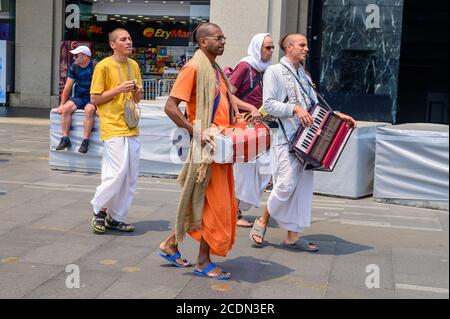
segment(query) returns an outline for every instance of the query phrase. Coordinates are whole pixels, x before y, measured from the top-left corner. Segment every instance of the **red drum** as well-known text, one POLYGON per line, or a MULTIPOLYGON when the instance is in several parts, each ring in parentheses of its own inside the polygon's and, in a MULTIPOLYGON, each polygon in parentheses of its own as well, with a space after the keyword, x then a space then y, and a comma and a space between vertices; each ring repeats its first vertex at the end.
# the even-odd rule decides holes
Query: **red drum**
POLYGON ((266 124, 258 122, 258 123, 241 122, 235 124, 231 127, 227 128, 219 135, 215 137, 216 149, 214 157, 214 161, 219 164, 240 163, 244 163, 252 161, 270 149, 270 129, 266 124))

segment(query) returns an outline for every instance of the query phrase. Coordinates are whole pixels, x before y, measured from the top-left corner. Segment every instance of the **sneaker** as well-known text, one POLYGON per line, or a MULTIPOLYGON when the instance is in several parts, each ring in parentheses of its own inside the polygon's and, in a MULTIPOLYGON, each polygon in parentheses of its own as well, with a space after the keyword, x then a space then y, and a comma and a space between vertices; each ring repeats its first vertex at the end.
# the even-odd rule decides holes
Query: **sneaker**
POLYGON ((62 137, 60 142, 56 149, 56 151, 60 151, 65 149, 69 149, 71 146, 71 142, 69 137, 62 137))
POLYGON ((80 147, 78 152, 84 154, 86 154, 88 151, 89 144, 89 140, 85 139, 84 139, 80 147))

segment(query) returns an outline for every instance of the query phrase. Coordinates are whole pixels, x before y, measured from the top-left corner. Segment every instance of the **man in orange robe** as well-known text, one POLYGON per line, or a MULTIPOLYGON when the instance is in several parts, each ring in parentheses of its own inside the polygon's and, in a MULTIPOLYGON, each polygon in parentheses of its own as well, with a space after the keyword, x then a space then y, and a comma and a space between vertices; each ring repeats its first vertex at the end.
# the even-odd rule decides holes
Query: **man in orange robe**
MULTIPOLYGON (((187 129, 194 138, 196 129, 194 125, 200 105, 197 100, 199 85, 198 77, 200 73, 198 61, 205 61, 212 74, 208 74, 209 79, 216 79, 214 107, 209 107, 212 109, 211 122, 218 127, 227 127, 234 122, 234 108, 230 101, 230 87, 226 77, 215 62, 216 57, 224 53, 225 38, 219 26, 211 23, 206 23, 199 26, 194 33, 194 39, 200 47, 193 60, 189 61, 181 71, 179 75, 166 105, 165 111, 178 127, 187 129), (187 119, 180 110, 179 105, 184 100, 187 104, 187 119)), ((231 164, 222 164, 210 163, 209 168, 208 183, 205 190, 203 211, 199 227, 189 227, 186 231, 191 237, 200 242, 198 261, 195 267, 194 274, 199 276, 222 280, 230 279, 231 275, 218 267, 211 261, 210 254, 225 257, 232 248, 235 241, 237 214, 237 203, 235 199, 233 168, 231 164)), ((181 257, 178 248, 178 243, 182 240, 173 233, 160 245, 160 256, 168 260, 176 267, 190 267, 189 263, 181 257)), ((201 147, 213 143, 213 138, 204 132, 204 126, 201 135, 201 147)))

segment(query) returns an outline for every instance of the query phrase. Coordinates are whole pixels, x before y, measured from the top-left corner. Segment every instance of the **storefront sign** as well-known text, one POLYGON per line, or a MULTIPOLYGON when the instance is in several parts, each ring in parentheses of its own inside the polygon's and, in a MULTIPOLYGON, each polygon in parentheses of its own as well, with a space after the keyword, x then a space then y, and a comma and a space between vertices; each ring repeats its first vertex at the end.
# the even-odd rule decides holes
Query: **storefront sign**
MULTIPOLYGON (((170 23, 167 27, 167 25, 152 23, 144 23, 128 22, 124 24, 113 21, 90 23, 81 21, 81 26, 78 32, 79 39, 83 41, 89 41, 106 44, 108 43, 108 33, 119 27, 124 28, 130 33, 135 47, 162 46, 188 46, 192 33, 187 25, 170 23)), ((67 31, 65 35, 71 39, 74 35, 67 31)))
POLYGON ((187 32, 181 29, 177 29, 167 30, 161 28, 157 29, 152 28, 148 28, 144 30, 143 35, 147 38, 161 38, 167 40, 171 38, 188 39, 189 39, 192 34, 192 32, 187 32))

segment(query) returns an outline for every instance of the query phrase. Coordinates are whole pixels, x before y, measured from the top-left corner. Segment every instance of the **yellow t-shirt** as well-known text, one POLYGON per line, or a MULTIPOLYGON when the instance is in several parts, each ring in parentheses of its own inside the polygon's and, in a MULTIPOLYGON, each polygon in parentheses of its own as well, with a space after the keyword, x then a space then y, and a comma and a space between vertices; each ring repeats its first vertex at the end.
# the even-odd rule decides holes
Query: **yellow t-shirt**
MULTIPOLYGON (((136 79, 141 87, 142 81, 138 64, 133 59, 128 59, 128 63, 119 63, 112 56, 104 59, 96 65, 93 76, 91 87, 91 95, 100 95, 122 84, 123 82, 136 79), (119 72, 119 64, 121 72, 119 72)), ((125 121, 124 112, 124 104, 126 96, 131 96, 131 93, 123 93, 115 97, 110 101, 104 104, 97 105, 98 113, 100 120, 100 128, 101 132, 100 136, 103 141, 108 140, 114 137, 127 137, 139 135, 139 128, 129 129, 125 121)))

